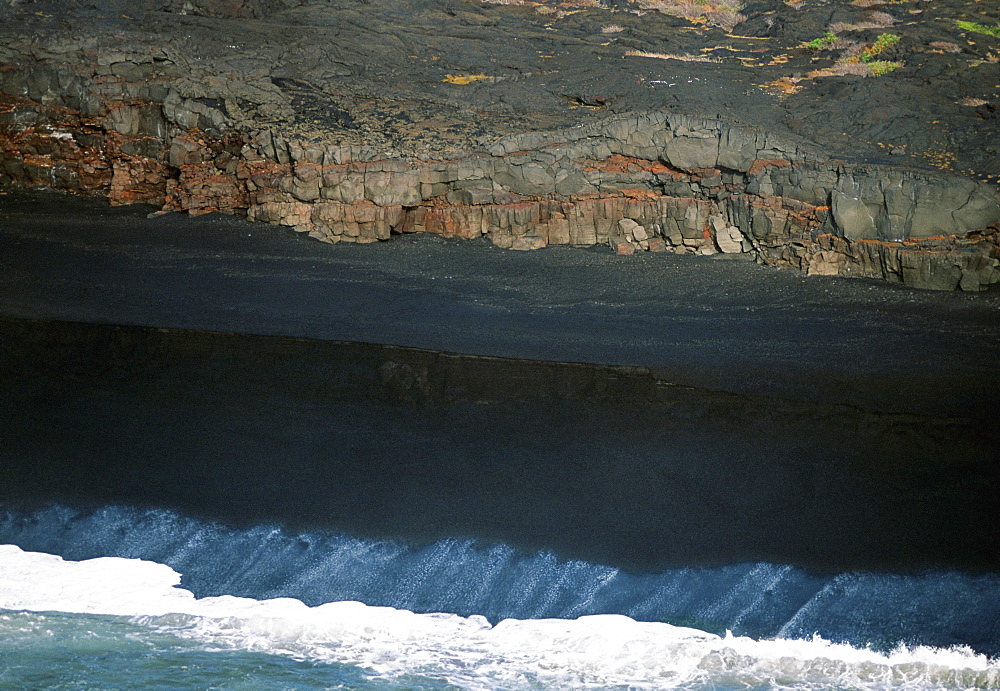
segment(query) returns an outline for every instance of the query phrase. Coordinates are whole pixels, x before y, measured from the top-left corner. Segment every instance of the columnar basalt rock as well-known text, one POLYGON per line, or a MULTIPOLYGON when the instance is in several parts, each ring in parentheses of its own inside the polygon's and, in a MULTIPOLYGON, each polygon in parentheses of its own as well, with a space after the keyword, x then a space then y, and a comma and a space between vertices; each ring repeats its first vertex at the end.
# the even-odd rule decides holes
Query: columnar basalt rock
POLYGON ((251 220, 287 226, 327 242, 376 242, 397 233, 428 232, 450 237, 488 237, 499 247, 524 250, 549 246, 610 244, 617 252, 750 253, 760 262, 795 267, 810 274, 878 277, 921 288, 979 290, 1000 280, 1000 196, 996 188, 967 179, 877 166, 852 166, 828 159, 814 144, 722 121, 661 112, 619 115, 568 129, 529 132, 469 145, 464 152, 434 160, 262 123, 260 112, 280 112, 284 106, 266 86, 198 82, 161 75, 155 61, 98 59, 91 74, 37 65, 4 65, 0 84, 0 183, 104 195, 114 204, 141 202, 160 206, 163 211, 245 214, 251 220))

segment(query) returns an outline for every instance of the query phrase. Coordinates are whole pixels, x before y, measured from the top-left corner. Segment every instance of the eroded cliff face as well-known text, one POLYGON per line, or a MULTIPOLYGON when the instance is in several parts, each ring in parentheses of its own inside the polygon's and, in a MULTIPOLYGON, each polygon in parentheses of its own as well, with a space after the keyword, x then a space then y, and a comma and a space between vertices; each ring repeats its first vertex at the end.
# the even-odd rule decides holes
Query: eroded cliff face
MULTIPOLYGON (((7 53, 0 69, 0 184, 44 187, 105 196, 114 204, 148 203, 170 212, 243 214, 252 220, 287 226, 327 242, 375 242, 399 233, 422 232, 470 238, 485 235, 502 248, 535 249, 551 245, 609 245, 622 255, 640 251, 711 254, 745 253, 764 263, 791 266, 810 274, 875 277, 919 288, 979 290, 1000 280, 1000 195, 996 186, 961 177, 881 165, 852 165, 827 157, 822 147, 801 138, 717 119, 657 110, 611 115, 566 127, 471 139, 442 151, 399 150, 371 135, 337 136, 334 130, 291 117, 308 86, 269 76, 194 75, 178 66, 178 58, 152 45, 112 51, 89 40, 49 45, 43 54, 7 53)), ((349 117, 331 106, 326 117, 349 117)))

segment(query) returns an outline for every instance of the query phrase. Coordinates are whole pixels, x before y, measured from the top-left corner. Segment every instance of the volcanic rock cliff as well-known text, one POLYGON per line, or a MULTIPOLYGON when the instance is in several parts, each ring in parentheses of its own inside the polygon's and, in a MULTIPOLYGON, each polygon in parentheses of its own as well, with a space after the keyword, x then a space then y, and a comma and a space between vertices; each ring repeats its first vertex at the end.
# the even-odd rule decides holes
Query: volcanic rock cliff
POLYGON ((222 211, 295 228, 323 241, 375 242, 408 231, 490 239, 501 248, 533 249, 552 244, 610 244, 617 252, 738 253, 815 274, 877 277, 922 288, 980 290, 1000 280, 1000 193, 996 184, 1000 37, 966 28, 993 26, 976 2, 896 2, 883 8, 825 0, 753 3, 739 15, 719 7, 701 14, 657 11, 655 2, 480 3, 473 0, 286 0, 107 3, 2 1, 0 15, 0 186, 40 186, 105 196, 114 204, 141 202, 196 214, 222 211))

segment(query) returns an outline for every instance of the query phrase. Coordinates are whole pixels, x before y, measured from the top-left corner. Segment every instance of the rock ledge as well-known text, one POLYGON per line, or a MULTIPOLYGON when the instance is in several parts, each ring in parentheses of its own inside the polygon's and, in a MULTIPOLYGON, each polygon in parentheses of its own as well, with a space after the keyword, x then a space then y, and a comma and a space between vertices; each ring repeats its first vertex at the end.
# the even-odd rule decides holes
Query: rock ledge
MULTIPOLYGON (((217 64, 195 74, 172 49, 129 41, 112 51, 102 36, 71 39, 53 29, 33 43, 0 50, 0 185, 52 188, 107 197, 113 204, 148 203, 170 212, 243 214, 252 220, 288 226, 326 242, 376 242, 398 233, 425 232, 469 238, 487 235, 497 246, 526 251, 552 245, 609 245, 620 254, 647 251, 685 254, 746 253, 763 263, 792 266, 809 274, 875 277, 919 288, 978 291, 1000 280, 1000 194, 996 186, 967 177, 907 167, 834 158, 819 144, 791 133, 662 109, 593 114, 572 124, 503 134, 502 128, 421 150, 441 132, 408 141, 390 141, 355 126, 351 113, 336 109, 337 93, 319 93, 312 84, 267 72, 222 75, 217 64), (321 97, 328 122, 305 121, 321 97)), ((229 29, 246 13, 219 2, 229 29)), ((341 18, 346 10, 330 7, 324 17, 341 18)))

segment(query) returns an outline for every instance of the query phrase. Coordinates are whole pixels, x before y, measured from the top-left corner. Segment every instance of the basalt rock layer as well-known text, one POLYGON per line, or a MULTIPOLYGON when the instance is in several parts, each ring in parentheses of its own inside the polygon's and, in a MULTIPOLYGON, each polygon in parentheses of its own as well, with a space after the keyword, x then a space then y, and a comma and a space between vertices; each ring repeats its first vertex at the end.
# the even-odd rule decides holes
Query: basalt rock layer
MULTIPOLYGON (((778 115, 797 111, 769 91, 746 92, 746 112, 704 94, 680 105, 658 96, 649 74, 639 80, 645 91, 620 84, 622 64, 605 68, 599 50, 612 9, 595 7, 577 13, 575 31, 551 44, 560 27, 533 10, 441 0, 357 9, 346 3, 191 3, 142 6, 136 16, 99 14, 62 2, 33 13, 11 4, 0 56, 0 185, 48 187, 105 196, 114 204, 145 202, 168 212, 245 214, 249 219, 292 227, 324 241, 373 242, 411 231, 490 239, 505 249, 534 249, 556 244, 612 246, 617 252, 745 253, 769 264, 793 266, 810 274, 876 277, 921 288, 980 290, 1000 280, 1000 193, 980 159, 974 175, 882 161, 861 145, 793 131, 778 115), (544 80, 517 62, 533 51, 553 60, 561 48, 576 73, 544 80), (455 72, 445 72, 431 28, 438 20, 457 44, 455 72), (298 45, 280 47, 291 32, 300 36, 298 45), (244 32, 258 32, 259 43, 250 47, 244 32), (330 30, 339 40, 330 54, 330 30)), ((720 63, 673 58, 671 79, 727 75, 720 63)), ((649 32, 684 34, 683 21, 658 16, 649 32)), ((769 76, 761 66, 728 76, 732 83, 769 76)), ((615 19, 636 15, 616 6, 615 19)))

